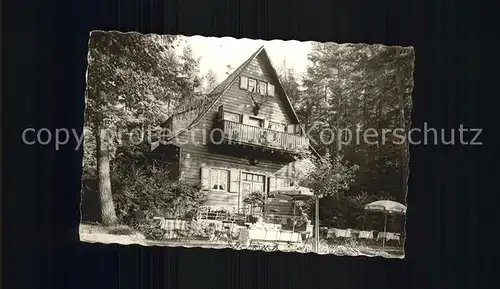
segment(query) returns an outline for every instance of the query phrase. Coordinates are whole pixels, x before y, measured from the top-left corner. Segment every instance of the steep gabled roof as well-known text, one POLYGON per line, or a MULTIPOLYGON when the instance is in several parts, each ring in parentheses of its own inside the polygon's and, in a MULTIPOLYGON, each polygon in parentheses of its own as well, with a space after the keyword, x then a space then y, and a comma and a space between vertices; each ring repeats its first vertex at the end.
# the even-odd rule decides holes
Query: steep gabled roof
POLYGON ((169 141, 181 134, 188 131, 196 125, 212 108, 218 101, 223 94, 233 83, 238 77, 241 73, 250 63, 264 48, 264 46, 262 46, 254 53, 244 62, 237 68, 223 81, 210 92, 207 96, 210 100, 199 110, 199 114, 188 126, 169 138, 167 141, 169 141))
MULTIPOLYGON (((219 100, 226 91, 234 82, 251 62, 253 60, 260 54, 263 53, 265 54, 265 59, 268 61, 274 75, 279 85, 279 89, 282 91, 288 105, 292 112, 293 117, 298 124, 300 124, 300 121, 290 100, 290 99, 286 93, 275 69, 263 45, 257 51, 253 53, 250 57, 237 68, 222 82, 210 92, 207 96, 209 100, 203 107, 199 109, 199 113, 197 117, 185 128, 180 130, 174 135, 169 138, 167 142, 173 139, 183 133, 188 131, 194 127, 213 107, 219 100)), ((316 156, 321 157, 317 151, 310 145, 310 148, 316 156)), ((302 126, 300 126, 302 131, 304 132, 302 126)))
POLYGON ((236 69, 222 82, 216 87, 207 95, 212 96, 220 95, 226 91, 233 82, 237 79, 240 74, 250 63, 264 48, 264 46, 262 46, 254 53, 244 62, 236 69))

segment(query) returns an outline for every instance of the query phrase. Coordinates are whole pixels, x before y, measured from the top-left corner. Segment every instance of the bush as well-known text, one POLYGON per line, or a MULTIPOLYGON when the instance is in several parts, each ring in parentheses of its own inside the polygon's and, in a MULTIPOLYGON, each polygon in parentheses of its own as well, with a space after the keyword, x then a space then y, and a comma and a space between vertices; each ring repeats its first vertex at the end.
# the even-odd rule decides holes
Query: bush
POLYGON ((197 211, 205 202, 207 197, 206 192, 200 191, 201 187, 197 185, 188 184, 184 182, 173 182, 169 180, 169 172, 166 170, 155 170, 145 166, 138 168, 138 169, 121 166, 114 169, 113 177, 113 196, 115 203, 117 215, 121 222, 128 225, 136 227, 143 224, 149 223, 154 216, 169 218, 191 219, 197 211))
MULTIPOLYGON (((333 241, 320 238, 319 243, 319 254, 332 254, 342 256, 358 256, 362 254, 360 250, 359 250, 362 246, 355 240, 349 239, 351 240, 337 240, 333 241)), ((305 252, 315 252, 315 242, 314 238, 313 238, 306 242, 305 246, 303 250, 305 252)))
MULTIPOLYGON (((252 215, 253 214, 255 209, 258 208, 262 210, 265 202, 264 192, 252 192, 246 196, 243 201, 243 203, 250 206, 250 212, 248 212, 252 215)), ((257 216, 253 216, 257 218, 259 217, 257 216)))
POLYGON ((121 226, 116 226, 108 228, 107 232, 110 234, 117 235, 131 235, 135 234, 135 231, 131 228, 127 226, 119 225, 121 226))

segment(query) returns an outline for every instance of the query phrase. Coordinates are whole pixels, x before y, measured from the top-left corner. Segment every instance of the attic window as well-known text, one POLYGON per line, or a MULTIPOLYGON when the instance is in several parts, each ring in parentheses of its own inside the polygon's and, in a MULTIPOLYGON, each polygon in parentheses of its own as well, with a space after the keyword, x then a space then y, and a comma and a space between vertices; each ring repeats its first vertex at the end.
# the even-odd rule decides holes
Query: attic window
POLYGON ((275 86, 269 83, 268 82, 267 89, 267 94, 270 96, 274 96, 275 92, 274 93, 275 89, 275 86))
POLYGON ((257 81, 254 79, 248 79, 248 90, 252 92, 255 92, 256 90, 257 85, 257 81))
POLYGON ((226 120, 239 123, 240 121, 240 115, 238 114, 226 111, 224 111, 224 120, 226 120))
POLYGON ((259 81, 258 86, 258 93, 262 95, 266 95, 267 91, 266 93, 267 87, 267 83, 265 82, 259 81))
POLYGON ((240 79, 240 88, 243 89, 247 90, 248 88, 248 78, 243 76, 241 76, 240 79))
POLYGON ((285 124, 272 121, 269 122, 269 126, 268 128, 275 131, 285 132, 286 130, 286 126, 285 124))

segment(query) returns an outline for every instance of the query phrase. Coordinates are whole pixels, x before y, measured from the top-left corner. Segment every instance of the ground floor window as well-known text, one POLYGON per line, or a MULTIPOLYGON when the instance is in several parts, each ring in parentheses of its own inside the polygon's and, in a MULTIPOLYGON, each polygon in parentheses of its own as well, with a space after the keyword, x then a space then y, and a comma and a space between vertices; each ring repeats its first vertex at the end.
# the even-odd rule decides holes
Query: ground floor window
POLYGON ((248 173, 243 172, 245 173, 242 173, 242 179, 243 191, 246 192, 264 192, 265 184, 265 176, 256 174, 248 173))
POLYGON ((277 182, 276 184, 278 189, 281 188, 291 186, 291 180, 286 178, 277 178, 277 182))
POLYGON ((229 181, 228 174, 229 174, 228 170, 218 169, 211 169, 211 189, 214 190, 224 191, 228 191, 229 184, 228 181, 229 181))

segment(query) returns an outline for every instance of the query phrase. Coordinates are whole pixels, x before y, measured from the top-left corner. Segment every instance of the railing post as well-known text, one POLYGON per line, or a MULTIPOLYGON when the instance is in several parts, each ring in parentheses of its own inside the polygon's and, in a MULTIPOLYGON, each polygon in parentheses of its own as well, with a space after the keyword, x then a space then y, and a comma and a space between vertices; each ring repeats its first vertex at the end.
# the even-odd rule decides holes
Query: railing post
POLYGON ((288 132, 280 132, 261 127, 257 127, 246 124, 233 122, 226 120, 222 120, 222 127, 223 133, 228 135, 228 140, 233 140, 234 133, 238 133, 238 141, 259 145, 266 146, 265 144, 260 143, 260 138, 264 132, 269 132, 268 137, 273 135, 277 138, 273 139, 273 144, 268 143, 267 146, 272 148, 279 148, 279 149, 295 151, 305 149, 309 146, 309 140, 305 136, 286 133, 288 132))

